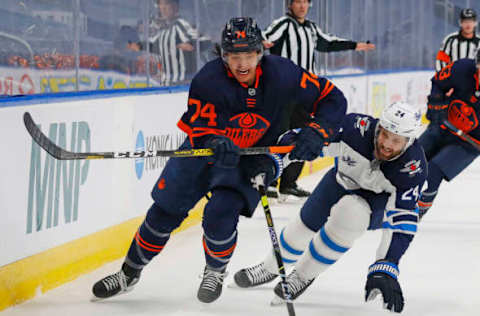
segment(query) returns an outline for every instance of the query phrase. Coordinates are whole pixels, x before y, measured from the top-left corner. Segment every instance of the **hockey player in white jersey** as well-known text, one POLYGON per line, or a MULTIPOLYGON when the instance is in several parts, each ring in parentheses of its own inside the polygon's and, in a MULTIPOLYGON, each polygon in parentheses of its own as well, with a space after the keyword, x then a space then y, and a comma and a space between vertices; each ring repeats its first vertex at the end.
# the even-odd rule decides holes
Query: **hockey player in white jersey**
MULTIPOLYGON (((326 173, 302 208, 299 217, 295 218, 281 231, 280 238, 281 249, 284 262, 288 264, 294 264, 294 268, 287 278, 288 286, 293 300, 302 294, 318 275, 328 268, 353 246, 354 241, 369 229, 383 229, 382 239, 374 262, 368 269, 365 291, 365 301, 374 299, 378 294, 382 294, 385 308, 398 313, 403 310, 404 302, 402 291, 398 279, 399 273, 398 264, 417 231, 418 213, 417 200, 426 183, 427 169, 425 156, 422 148, 415 139, 421 125, 421 113, 408 104, 399 102, 385 107, 379 120, 364 114, 348 114, 343 121, 341 130, 336 139, 324 150, 324 155, 337 157, 335 166, 326 173)), ((272 250, 261 264, 238 271, 234 277, 235 281, 239 287, 251 287, 269 282, 276 278, 278 272, 272 250)), ((283 299, 283 292, 280 283, 274 289, 275 295, 283 299)))

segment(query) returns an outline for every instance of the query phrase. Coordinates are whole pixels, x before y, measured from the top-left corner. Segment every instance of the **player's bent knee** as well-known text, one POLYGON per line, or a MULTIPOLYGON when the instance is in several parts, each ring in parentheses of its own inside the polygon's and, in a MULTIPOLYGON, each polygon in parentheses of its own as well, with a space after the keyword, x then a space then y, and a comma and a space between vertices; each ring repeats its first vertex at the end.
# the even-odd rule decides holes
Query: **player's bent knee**
POLYGON ((346 195, 339 200, 332 208, 330 217, 325 225, 325 230, 330 237, 337 242, 348 248, 352 246, 354 241, 362 235, 368 228, 371 211, 369 204, 362 197, 355 195, 346 195))
POLYGON ((168 212, 161 207, 155 202, 150 208, 147 213, 146 217, 145 222, 156 231, 168 233, 172 231, 180 225, 186 217, 188 213, 172 212, 168 212))
MULTIPOLYGON (((287 264, 294 264, 304 251, 315 232, 309 229, 302 221, 300 215, 298 215, 283 229, 281 231, 279 235, 281 251, 284 263, 287 264)), ((278 273, 278 270, 275 257, 272 250, 264 261, 266 269, 272 273, 278 273)))

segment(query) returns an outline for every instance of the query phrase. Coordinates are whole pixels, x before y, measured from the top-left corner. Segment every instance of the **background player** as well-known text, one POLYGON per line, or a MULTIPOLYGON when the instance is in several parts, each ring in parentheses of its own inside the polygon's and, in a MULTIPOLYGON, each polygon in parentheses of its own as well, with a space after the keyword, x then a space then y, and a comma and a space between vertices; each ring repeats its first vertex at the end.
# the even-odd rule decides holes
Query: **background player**
MULTIPOLYGON (((406 103, 394 103, 384 108, 379 120, 366 115, 353 113, 346 116, 341 126, 342 130, 337 137, 324 151, 325 155, 338 157, 338 163, 326 173, 302 208, 299 216, 290 222, 281 232, 280 241, 285 263, 296 263, 293 272, 288 275, 287 281, 293 299, 302 294, 318 275, 335 263, 367 229, 383 229, 382 241, 377 251, 376 261, 368 269, 365 300, 373 300, 377 294, 382 293, 385 308, 400 313, 404 305, 402 290, 397 279, 399 274, 398 264, 417 231, 418 212, 417 201, 426 180, 426 161, 423 150, 415 139, 421 125, 421 113, 406 103)), ((273 252, 268 254, 265 261, 255 266, 240 270, 234 277, 236 283, 241 287, 250 287, 269 282, 276 278, 273 252)), ((283 292, 279 282, 274 291, 277 296, 283 297, 283 292)))
MULTIPOLYGON (((315 59, 314 51, 326 52, 350 50, 365 51, 375 49, 375 45, 370 43, 358 42, 343 39, 323 32, 316 23, 306 18, 311 6, 311 0, 285 0, 288 11, 286 15, 272 22, 263 34, 265 38, 264 47, 269 48, 271 54, 278 55, 287 58, 308 71, 316 74, 315 59)), ((304 162, 294 162, 286 168, 280 180, 279 191, 284 199, 289 195, 300 197, 307 197, 311 193, 299 187, 296 182, 304 165, 304 162)), ((299 111, 292 117, 291 128, 295 128, 302 127, 308 119, 308 113, 299 111)), ((270 197, 278 197, 277 191, 272 191, 270 186, 268 193, 270 197)))
POLYGON ((436 71, 440 71, 444 67, 453 62, 459 59, 466 58, 474 59, 474 53, 479 45, 480 39, 476 34, 477 18, 476 12, 473 9, 468 8, 461 10, 459 23, 460 25, 460 30, 446 36, 442 43, 441 49, 438 51, 435 64, 436 71))
POLYGON ((449 181, 453 179, 472 163, 479 154, 478 150, 451 132, 443 126, 443 122, 447 120, 465 133, 480 141, 480 130, 478 126, 478 120, 480 108, 479 100, 480 96, 479 80, 480 72, 480 49, 476 50, 475 59, 461 59, 445 67, 432 78, 432 86, 428 101, 427 117, 431 122, 419 139, 419 143, 423 146, 429 164, 428 181, 428 189, 423 193, 419 202, 421 218, 431 206, 438 192, 440 184, 444 180, 449 181))
POLYGON ((226 25, 222 34, 221 57, 205 65, 195 77, 190 87, 187 110, 177 125, 189 135, 181 148, 213 148, 215 153, 213 159, 201 158, 173 158, 169 160, 153 189, 152 195, 154 202, 136 234, 120 271, 97 282, 92 289, 96 298, 106 298, 130 290, 139 279, 142 270, 165 246, 172 232, 187 216, 190 209, 208 192, 212 194, 204 210, 202 226, 204 230, 203 243, 206 261, 203 278, 197 295, 199 300, 206 303, 212 302, 220 296, 226 268, 235 249, 237 238, 237 224, 240 215, 251 216, 259 201, 259 195, 249 180, 263 173, 265 185, 271 182, 282 172, 282 162, 277 155, 238 156, 238 147, 267 146, 276 144, 279 136, 287 130, 292 112, 300 108, 312 114, 311 118, 298 135, 295 148, 289 156, 293 159, 313 160, 321 154, 324 144, 334 137, 346 110, 346 101, 342 93, 327 79, 314 76, 286 59, 275 56, 263 56, 262 36, 257 24, 250 18, 233 18, 226 25))

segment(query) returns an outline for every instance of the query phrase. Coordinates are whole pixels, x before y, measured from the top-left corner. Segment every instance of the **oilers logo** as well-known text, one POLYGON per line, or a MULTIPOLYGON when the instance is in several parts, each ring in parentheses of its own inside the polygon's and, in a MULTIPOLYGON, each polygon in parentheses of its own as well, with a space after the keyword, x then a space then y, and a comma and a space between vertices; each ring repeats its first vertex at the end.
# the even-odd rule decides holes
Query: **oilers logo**
POLYGON ((473 130, 478 126, 478 122, 477 115, 474 108, 470 105, 466 103, 461 100, 453 100, 450 105, 448 111, 448 119, 454 126, 467 133, 473 130))
POLYGON ((242 148, 250 147, 256 144, 261 137, 263 136, 270 126, 270 122, 266 119, 260 115, 253 113, 241 113, 232 117, 229 121, 229 125, 225 130, 226 136, 233 140, 236 145, 242 148))
POLYGON ((369 129, 370 125, 370 121, 368 117, 363 117, 359 116, 355 119, 357 119, 355 123, 355 128, 359 129, 360 133, 362 136, 363 137, 366 131, 369 129))

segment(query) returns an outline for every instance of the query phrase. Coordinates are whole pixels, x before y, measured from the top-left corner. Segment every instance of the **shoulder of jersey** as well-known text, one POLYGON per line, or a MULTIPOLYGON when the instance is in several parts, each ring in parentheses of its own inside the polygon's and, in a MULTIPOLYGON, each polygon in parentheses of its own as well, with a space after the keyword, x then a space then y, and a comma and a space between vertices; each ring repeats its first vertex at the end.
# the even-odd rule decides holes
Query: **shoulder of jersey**
POLYGON ((445 36, 444 38, 444 42, 449 39, 453 38, 458 37, 459 33, 458 31, 451 33, 445 36))
POLYGON ((426 179, 427 175, 427 161, 423 149, 416 139, 414 142, 407 150, 398 160, 400 174, 410 178, 415 178, 415 180, 422 180, 426 179))
POLYGON ((454 62, 454 67, 458 69, 463 69, 476 68, 475 62, 473 59, 467 58, 461 58, 463 59, 458 59, 458 60, 454 62))
POLYGON ((344 136, 366 137, 373 133, 374 133, 375 128, 378 120, 368 115, 360 113, 348 113, 344 118, 342 122, 342 132, 344 136))
POLYGON ((290 60, 286 58, 280 56, 274 55, 268 55, 263 57, 262 62, 262 68, 263 74, 265 78, 273 78, 273 80, 278 83, 286 82, 290 79, 297 80, 299 74, 300 68, 294 63, 290 60))
POLYGON ((199 88, 206 88, 219 89, 218 82, 227 79, 227 73, 222 58, 217 58, 205 64, 197 73, 192 80, 192 84, 191 85, 198 89, 199 88))

